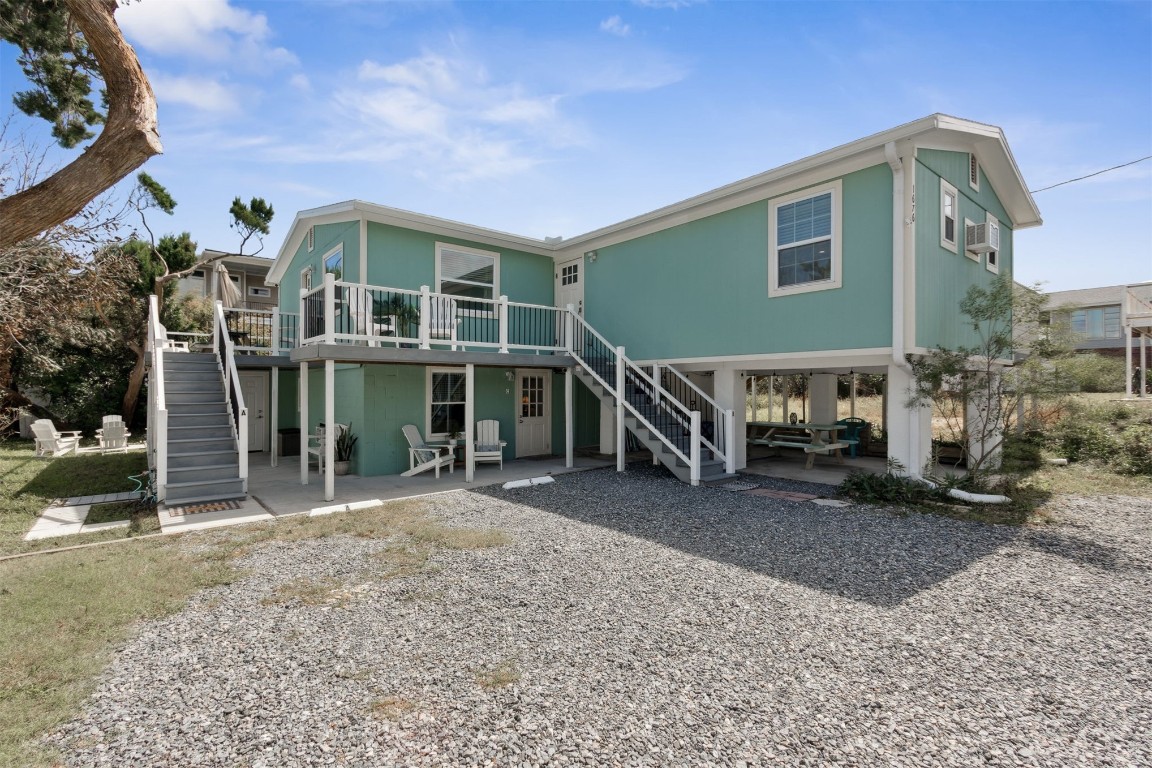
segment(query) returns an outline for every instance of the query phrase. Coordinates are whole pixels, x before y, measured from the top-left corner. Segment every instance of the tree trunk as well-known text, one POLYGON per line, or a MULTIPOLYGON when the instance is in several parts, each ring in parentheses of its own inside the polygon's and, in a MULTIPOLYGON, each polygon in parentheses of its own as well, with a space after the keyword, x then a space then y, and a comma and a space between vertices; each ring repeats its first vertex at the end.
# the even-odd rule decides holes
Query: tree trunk
POLYGON ((122 403, 122 417, 126 424, 131 424, 137 408, 140 392, 144 383, 146 358, 145 347, 137 343, 130 343, 129 348, 136 354, 136 360, 128 380, 128 385, 122 403))
POLYGON ((97 140, 70 164, 36 185, 0 201, 0 250, 39 234, 73 217, 95 198, 162 150, 158 129, 156 101, 150 85, 131 46, 125 41, 115 20, 116 0, 64 0, 98 63, 106 88, 109 106, 107 121, 97 140))

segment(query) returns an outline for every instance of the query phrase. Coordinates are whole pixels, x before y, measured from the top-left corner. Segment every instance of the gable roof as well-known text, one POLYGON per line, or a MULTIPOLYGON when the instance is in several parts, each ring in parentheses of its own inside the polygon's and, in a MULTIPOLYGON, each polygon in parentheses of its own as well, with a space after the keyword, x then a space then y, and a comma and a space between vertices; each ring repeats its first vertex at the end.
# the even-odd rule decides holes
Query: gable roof
POLYGON ((840 167, 872 165, 884 162, 884 146, 893 142, 910 143, 915 147, 975 152, 983 170, 1009 216, 1014 230, 1042 224, 1040 213, 1022 177, 1002 130, 998 127, 941 114, 934 114, 796 161, 615 224, 570 238, 535 239, 356 200, 298 212, 267 279, 270 284, 279 282, 310 225, 364 219, 457 238, 549 256, 570 255, 664 229, 781 194, 788 183, 803 187, 802 179, 825 170, 824 181, 840 167))

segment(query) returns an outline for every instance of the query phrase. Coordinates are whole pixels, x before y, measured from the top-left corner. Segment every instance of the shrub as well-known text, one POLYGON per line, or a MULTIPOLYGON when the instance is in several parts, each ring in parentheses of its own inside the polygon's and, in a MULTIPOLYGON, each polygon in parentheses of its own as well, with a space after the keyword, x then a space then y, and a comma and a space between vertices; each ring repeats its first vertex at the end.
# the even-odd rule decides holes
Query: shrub
POLYGON ((1125 390, 1125 365, 1123 359, 1104 357, 1094 354, 1078 354, 1059 361, 1058 366, 1062 375, 1070 379, 1081 392, 1121 392, 1125 390))
POLYGON ((1120 433, 1116 450, 1110 462, 1111 468, 1119 474, 1130 475, 1147 475, 1152 476, 1152 427, 1144 424, 1137 424, 1126 429, 1120 433))
POLYGON ((863 503, 912 505, 943 498, 945 494, 920 482, 890 473, 880 474, 852 471, 839 486, 840 493, 863 503))
POLYGON ((1052 448, 1058 455, 1071 461, 1083 461, 1094 460, 1105 464, 1117 450, 1117 443, 1110 429, 1102 423, 1070 417, 1058 423, 1051 434, 1052 448))
POLYGON ((1043 464, 1042 451, 1044 443, 1044 436, 1038 431, 1028 431, 1021 435, 1013 434, 1006 436, 1002 448, 1002 459, 1001 470, 1005 472, 1020 473, 1031 471, 1039 468, 1043 464))

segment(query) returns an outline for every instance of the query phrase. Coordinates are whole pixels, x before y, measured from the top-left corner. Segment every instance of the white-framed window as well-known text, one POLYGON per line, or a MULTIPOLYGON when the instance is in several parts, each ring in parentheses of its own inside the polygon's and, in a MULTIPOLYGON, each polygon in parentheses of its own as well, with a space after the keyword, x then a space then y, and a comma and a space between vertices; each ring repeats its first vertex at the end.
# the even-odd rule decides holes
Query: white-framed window
POLYGON ((572 285, 578 283, 579 279, 579 271, 578 273, 579 262, 562 267, 560 277, 562 286, 572 285))
MULTIPOLYGON (((980 254, 976 253, 965 248, 964 251, 966 257, 979 263, 980 259, 980 254)), ((964 226, 965 240, 967 237, 968 228, 976 223, 971 220, 966 218, 964 220, 964 226)))
POLYGON ((322 260, 325 273, 330 273, 334 274, 337 281, 342 280, 344 263, 342 245, 334 248, 325 254, 322 260))
POLYGON ((842 285, 840 204, 842 187, 840 180, 771 200, 769 212, 769 296, 775 296, 837 288, 842 285))
POLYGON ((486 302, 468 302, 468 298, 493 300, 499 296, 499 254, 469 247, 436 242, 436 292, 457 297, 458 309, 463 312, 491 314, 493 306, 486 302))
POLYGON ((941 246, 955 253, 957 252, 957 236, 959 200, 956 188, 945 180, 941 178, 941 207, 940 220, 941 246))
POLYGON ((428 404, 427 418, 425 434, 428 440, 444 440, 454 431, 465 432, 466 383, 466 370, 459 368, 428 368, 426 396, 428 404))
POLYGON ((1121 316, 1119 304, 1103 307, 1087 308, 1072 310, 1068 315, 1071 332, 1079 338, 1087 340, 1117 339, 1122 337, 1120 320, 1121 316))
MULTIPOLYGON (((985 215, 989 232, 989 242, 998 245, 1000 241, 1000 227, 998 219, 990 213, 985 215)), ((986 255, 985 265, 987 270, 994 273, 999 273, 999 265, 998 250, 989 250, 986 255)))
POLYGON ((248 289, 248 295, 256 297, 270 298, 271 294, 270 288, 251 286, 248 289))
POLYGON ((307 251, 311 253, 314 249, 315 241, 315 229, 314 225, 310 226, 307 232, 307 251))
POLYGON ((969 164, 968 179, 970 187, 975 191, 979 191, 979 163, 977 157, 974 153, 969 153, 969 164))
POLYGON ((314 268, 310 266, 302 270, 300 274, 300 288, 304 291, 310 291, 312 288, 314 268))

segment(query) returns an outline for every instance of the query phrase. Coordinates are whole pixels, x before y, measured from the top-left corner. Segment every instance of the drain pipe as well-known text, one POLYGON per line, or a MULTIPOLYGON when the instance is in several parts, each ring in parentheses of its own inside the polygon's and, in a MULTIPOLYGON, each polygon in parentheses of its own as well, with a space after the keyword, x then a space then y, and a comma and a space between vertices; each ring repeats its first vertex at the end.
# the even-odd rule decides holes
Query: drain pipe
MULTIPOLYGON (((892 361, 894 365, 912 376, 912 367, 905 358, 904 320, 905 304, 905 278, 904 217, 904 165, 896 150, 895 142, 887 142, 884 149, 886 159, 893 173, 893 197, 892 318, 892 361)), ((1008 497, 1000 495, 976 494, 956 489, 949 489, 948 496, 971 503, 1000 504, 1011 502, 1008 497)), ((918 468, 909 468, 910 476, 933 488, 938 486, 922 477, 918 468)), ((914 420, 913 427, 918 434, 912 435, 914 443, 919 444, 919 420, 914 420)))

